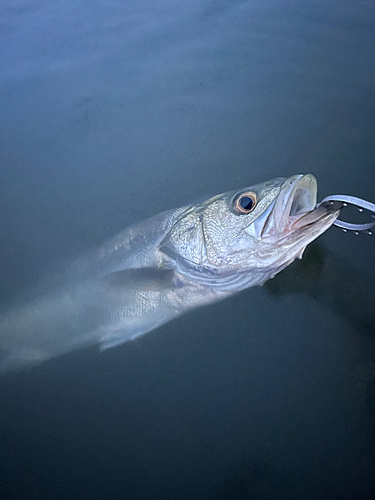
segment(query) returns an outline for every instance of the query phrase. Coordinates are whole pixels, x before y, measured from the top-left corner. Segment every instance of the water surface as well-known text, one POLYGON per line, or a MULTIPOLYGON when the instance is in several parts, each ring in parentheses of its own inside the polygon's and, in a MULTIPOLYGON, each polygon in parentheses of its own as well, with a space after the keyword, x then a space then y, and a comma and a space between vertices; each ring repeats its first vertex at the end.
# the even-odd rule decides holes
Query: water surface
MULTIPOLYGON (((321 197, 335 193, 351 194, 375 201, 374 141, 375 125, 375 3, 350 0, 157 1, 148 0, 106 1, 4 0, 0 7, 0 295, 2 308, 39 283, 43 276, 126 227, 156 213, 210 195, 275 177, 310 172, 317 176, 321 197)), ((251 289, 223 303, 197 310, 135 341, 100 355, 94 348, 52 361, 33 370, 0 379, 0 496, 19 500, 146 499, 371 499, 375 494, 374 466, 375 452, 375 301, 374 240, 368 236, 355 237, 332 228, 313 245, 304 262, 294 264, 265 288, 251 289)))

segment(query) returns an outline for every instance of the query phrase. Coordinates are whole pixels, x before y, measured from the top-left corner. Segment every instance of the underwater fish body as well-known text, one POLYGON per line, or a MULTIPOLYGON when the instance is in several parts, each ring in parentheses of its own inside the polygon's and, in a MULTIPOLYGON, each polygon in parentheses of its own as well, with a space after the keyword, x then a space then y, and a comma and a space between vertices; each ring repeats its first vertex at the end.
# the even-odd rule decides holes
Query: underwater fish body
POLYGON ((125 230, 111 240, 72 265, 65 278, 55 289, 44 297, 9 311, 0 318, 0 369, 5 370, 31 366, 78 348, 94 344, 106 349, 133 339, 196 307, 221 300, 243 289, 262 284, 301 256, 306 246, 331 226, 338 216, 338 210, 328 206, 316 206, 317 186, 315 178, 309 174, 276 179, 242 189, 215 196, 200 203, 166 211, 125 230))

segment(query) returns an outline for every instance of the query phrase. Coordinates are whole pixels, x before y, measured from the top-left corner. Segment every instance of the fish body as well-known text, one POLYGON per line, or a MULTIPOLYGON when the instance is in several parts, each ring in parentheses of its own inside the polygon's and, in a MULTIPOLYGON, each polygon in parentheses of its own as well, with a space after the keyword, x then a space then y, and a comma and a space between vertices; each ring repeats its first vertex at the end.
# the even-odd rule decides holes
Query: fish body
POLYGON ((296 175, 288 179, 279 178, 240 190, 217 195, 201 203, 167 211, 128 229, 72 265, 65 278, 53 291, 42 298, 12 310, 0 318, 0 369, 13 369, 36 364, 85 345, 98 344, 103 350, 131 340, 196 307, 217 301, 251 286, 260 285, 282 270, 302 254, 307 245, 332 225, 339 212, 329 207, 316 207, 317 185, 313 175, 296 175))

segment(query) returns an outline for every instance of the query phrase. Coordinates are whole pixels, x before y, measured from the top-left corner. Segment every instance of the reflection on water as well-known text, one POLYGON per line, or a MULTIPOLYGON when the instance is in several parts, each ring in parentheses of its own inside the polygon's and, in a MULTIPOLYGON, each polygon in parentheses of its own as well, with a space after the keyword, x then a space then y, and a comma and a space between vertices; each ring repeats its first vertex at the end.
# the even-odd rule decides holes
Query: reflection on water
POLYGON ((276 297, 281 294, 287 294, 294 293, 305 294, 314 299, 342 318, 349 322, 352 328, 364 335, 375 337, 375 291, 365 279, 361 277, 357 270, 345 260, 339 258, 322 243, 314 242, 307 249, 302 260, 297 262, 291 269, 287 269, 265 284, 265 288, 271 295, 276 297))
POLYGON ((323 305, 340 318, 350 324, 353 335, 360 334, 364 350, 368 350, 372 354, 367 362, 360 363, 356 376, 358 380, 358 385, 362 387, 368 415, 371 419, 370 425, 375 431, 375 354, 374 349, 375 327, 375 290, 366 279, 360 276, 357 270, 347 262, 337 257, 322 243, 314 242, 307 248, 303 260, 299 261, 291 268, 286 270, 264 285, 265 290, 274 298, 284 294, 304 294, 323 305))

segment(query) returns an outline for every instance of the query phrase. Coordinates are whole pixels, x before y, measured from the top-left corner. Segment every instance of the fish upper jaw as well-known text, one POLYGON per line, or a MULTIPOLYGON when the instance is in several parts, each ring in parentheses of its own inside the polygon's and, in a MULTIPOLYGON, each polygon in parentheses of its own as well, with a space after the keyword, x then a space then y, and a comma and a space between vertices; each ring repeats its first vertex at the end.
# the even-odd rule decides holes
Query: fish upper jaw
POLYGON ((305 175, 296 175, 289 178, 282 186, 279 193, 275 199, 257 220, 244 230, 249 234, 258 240, 274 237, 283 237, 321 221, 323 225, 327 225, 327 229, 332 224, 337 217, 339 212, 336 207, 324 206, 317 207, 317 183, 315 177, 310 174, 305 175))

